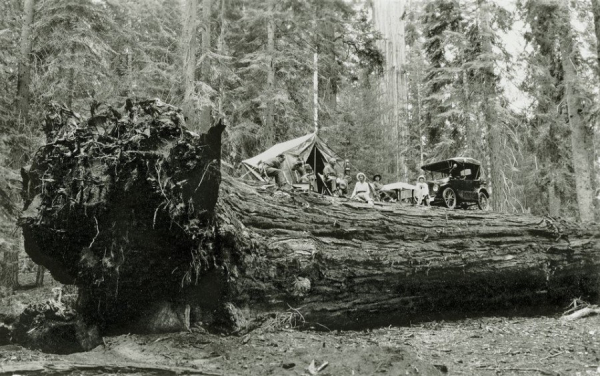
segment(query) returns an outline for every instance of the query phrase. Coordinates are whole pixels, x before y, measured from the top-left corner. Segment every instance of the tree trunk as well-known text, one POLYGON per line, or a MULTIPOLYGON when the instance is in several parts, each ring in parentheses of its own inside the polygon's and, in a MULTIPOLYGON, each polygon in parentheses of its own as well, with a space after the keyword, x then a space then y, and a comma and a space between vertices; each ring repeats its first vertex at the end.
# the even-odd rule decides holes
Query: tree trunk
POLYGON ((24 0, 24 13, 22 29, 18 79, 17 84, 17 106, 21 117, 26 119, 28 117, 29 107, 30 66, 32 42, 31 41, 31 29, 33 22, 35 0, 24 0))
POLYGON ((320 55, 319 62, 320 66, 319 70, 320 74, 319 81, 319 93, 323 106, 320 117, 321 121, 326 126, 331 123, 331 115, 335 112, 337 105, 338 82, 339 78, 335 52, 335 32, 334 25, 329 20, 325 19, 321 23, 320 27, 321 41, 319 45, 319 51, 320 55))
MULTIPOLYGON (((590 155, 591 158, 590 165, 592 169, 592 183, 594 192, 598 192, 600 182, 598 181, 597 174, 597 169, 595 169, 595 161, 598 160, 599 154, 595 147, 600 141, 600 139, 590 130, 588 136, 586 139, 588 143, 587 150, 591 150, 590 155)), ((594 27, 596 39, 597 65, 597 75, 600 80, 600 0, 592 0, 592 10, 594 18, 594 27)), ((595 199, 595 214, 596 218, 600 218, 600 203, 595 199)))
POLYGON ((557 218, 560 216, 561 202, 560 196, 556 193, 555 185, 553 179, 547 184, 548 192, 548 214, 550 217, 557 218))
POLYGON ((196 45, 197 23, 197 0, 183 0, 182 21, 183 27, 181 44, 182 64, 182 71, 184 95, 182 109, 187 123, 191 129, 196 131, 201 129, 197 114, 196 101, 197 103, 195 68, 196 70, 196 45))
POLYGON ((274 15, 275 7, 274 0, 268 0, 267 5, 267 54, 268 58, 267 75, 267 83, 266 92, 268 96, 266 105, 265 138, 265 144, 269 146, 273 145, 275 140, 274 113, 274 101, 273 101, 275 85, 275 69, 274 65, 275 45, 275 30, 274 15))
POLYGON ((390 133, 394 138, 395 171, 396 178, 406 181, 408 172, 405 157, 408 132, 404 117, 407 99, 406 76, 404 72, 404 64, 406 63, 404 25, 405 0, 381 0, 372 2, 374 28, 382 34, 382 38, 377 44, 385 56, 385 63, 383 85, 384 99, 387 107, 391 109, 390 117, 390 133))
POLYGON ((12 294, 13 289, 18 286, 18 248, 0 238, 0 297, 12 294))
POLYGON ((94 135, 81 132, 47 145, 37 153, 31 169, 22 174, 26 206, 21 219, 27 253, 62 282, 78 284, 81 296, 79 309, 89 323, 99 323, 103 330, 183 330, 185 311, 192 322, 233 326, 240 310, 250 318, 274 311, 298 310, 309 323, 335 328, 369 327, 407 322, 440 314, 478 312, 495 309, 550 304, 564 304, 573 297, 596 298, 600 265, 600 227, 522 215, 392 205, 371 207, 342 199, 333 200, 316 194, 273 193, 220 174, 218 164, 222 126, 210 128, 209 133, 199 137, 185 131, 174 116, 178 111, 146 103, 138 105, 146 114, 114 120, 115 131, 109 132, 102 144, 92 142, 94 135), (88 145, 79 152, 87 155, 85 159, 68 151, 76 145, 88 145), (148 141, 138 144, 141 134, 150 134, 148 141))
POLYGON ((313 24, 312 26, 315 39, 313 49, 314 47, 313 56, 313 86, 312 90, 313 96, 312 104, 313 114, 313 120, 314 132, 318 133, 320 128, 319 117, 319 46, 318 41, 316 37, 318 29, 317 24, 317 13, 318 7, 315 7, 313 18, 313 24))
MULTIPOLYGON (((203 60, 201 66, 201 78, 205 85, 210 86, 211 80, 211 60, 210 56, 211 52, 211 23, 212 19, 211 15, 212 5, 212 0, 203 0, 202 5, 203 14, 202 37, 202 49, 201 54, 203 60)), ((204 100, 205 104, 202 106, 200 116, 201 131, 206 132, 211 127, 212 119, 212 109, 211 105, 206 103, 211 101, 210 95, 206 92, 204 100)))
MULTIPOLYGON (((68 107, 72 109, 75 93, 75 73, 74 68, 70 68, 68 69, 67 94, 67 98, 66 102, 68 107)), ((74 52, 73 51, 72 56, 74 56, 74 52)))
POLYGON ((593 17, 594 19, 594 27, 596 39, 597 66, 596 67, 598 76, 600 77, 600 0, 591 0, 593 17))
POLYGON ((568 14, 568 6, 563 6, 559 10, 567 13, 563 17, 564 26, 559 35, 560 41, 560 49, 565 86, 565 94, 567 105, 571 135, 572 162, 575 173, 576 193, 579 212, 579 217, 582 222, 594 222, 594 194, 592 182, 592 175, 593 169, 590 163, 590 153, 594 151, 588 149, 587 132, 586 126, 581 115, 582 109, 578 98, 576 86, 577 78, 577 73, 573 56, 574 50, 572 32, 570 25, 568 14))
POLYGON ((463 84, 464 106, 466 110, 463 119, 464 123, 463 125, 466 133, 464 139, 466 143, 465 151, 467 156, 476 159, 480 158, 477 152, 477 134, 478 126, 477 122, 474 123, 471 118, 471 113, 473 110, 472 100, 467 69, 463 68, 462 76, 463 84))
POLYGON ((19 283, 18 277, 19 269, 18 265, 19 257, 20 243, 14 227, 19 215, 19 191, 16 187, 20 185, 20 179, 17 173, 12 170, 0 166, 0 296, 6 294, 10 294, 19 283))
MULTIPOLYGON (((502 128, 502 123, 498 111, 500 107, 498 103, 499 98, 497 93, 495 81, 495 74, 493 70, 493 65, 489 57, 486 60, 490 67, 480 73, 484 81, 481 85, 483 89, 479 113, 483 112, 484 120, 480 126, 485 126, 487 133, 487 144, 489 160, 488 170, 490 174, 489 178, 490 182, 492 199, 490 201, 493 209, 497 211, 503 210, 503 205, 505 201, 503 179, 501 178, 503 173, 503 167, 501 154, 503 133, 502 128)), ((482 53, 488 56, 494 56, 491 37, 493 33, 490 26, 490 10, 484 2, 480 1, 478 9, 478 15, 480 23, 481 31, 484 35, 482 38, 482 53)))
POLYGON ((44 282, 45 269, 44 266, 40 265, 37 265, 36 270, 36 280, 35 285, 39 287, 43 286, 44 282))
POLYGON ((420 166, 424 166, 424 143, 423 139, 424 135, 422 116, 422 102, 421 81, 420 68, 417 68, 417 82, 415 83, 417 94, 416 92, 417 98, 417 119, 419 134, 418 132, 419 140, 418 140, 419 144, 420 166))
POLYGON ((319 78, 318 80, 319 72, 318 63, 319 59, 319 55, 316 50, 313 54, 313 99, 312 103, 313 111, 313 118, 314 132, 318 133, 320 128, 319 117, 319 78))
MULTIPOLYGON (((225 38, 227 27, 227 20, 225 16, 226 6, 226 0, 221 0, 220 11, 220 31, 217 43, 217 47, 218 53, 222 56, 226 56, 226 45, 225 38)), ((224 117, 224 113, 223 104, 225 100, 225 81, 222 77, 219 81, 219 88, 218 111, 218 118, 224 117)))

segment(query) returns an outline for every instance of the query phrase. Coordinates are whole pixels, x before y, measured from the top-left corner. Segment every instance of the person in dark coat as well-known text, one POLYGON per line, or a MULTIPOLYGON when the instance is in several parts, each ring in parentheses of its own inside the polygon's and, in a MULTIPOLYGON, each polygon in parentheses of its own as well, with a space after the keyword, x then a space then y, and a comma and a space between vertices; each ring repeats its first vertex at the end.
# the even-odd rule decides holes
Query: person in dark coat
POLYGON ((263 172, 267 177, 274 178, 276 183, 279 188, 281 188, 285 186, 287 182, 282 168, 285 160, 285 155, 281 154, 276 157, 269 159, 263 162, 262 161, 263 172))
POLYGON ((392 202, 396 201, 392 195, 388 192, 383 190, 382 191, 383 185, 381 182, 382 177, 378 174, 377 174, 373 176, 373 181, 372 185, 375 192, 376 197, 385 202, 392 202))

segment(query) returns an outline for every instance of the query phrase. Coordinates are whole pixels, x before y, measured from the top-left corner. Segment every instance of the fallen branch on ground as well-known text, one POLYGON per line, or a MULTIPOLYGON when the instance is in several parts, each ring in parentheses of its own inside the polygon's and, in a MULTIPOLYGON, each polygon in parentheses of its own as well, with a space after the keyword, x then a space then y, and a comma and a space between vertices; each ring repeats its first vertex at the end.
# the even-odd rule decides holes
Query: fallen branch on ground
POLYGON ((0 365, 0 374, 8 374, 32 372, 59 372, 82 371, 100 371, 109 373, 126 371, 127 372, 161 372, 162 374, 183 375, 181 374, 194 375, 222 376, 218 373, 206 372, 198 369, 185 367, 154 365, 150 365, 146 363, 99 364, 56 363, 32 362, 12 365, 0 365))
POLYGON ((550 371, 538 368, 513 368, 515 367, 508 368, 486 367, 476 367, 480 370, 492 370, 498 372, 506 371, 525 372, 537 372, 543 375, 558 376, 559 374, 558 372, 550 371))
POLYGON ((562 316, 561 319, 567 321, 571 321, 595 314, 600 314, 600 307, 599 307, 595 305, 591 306, 585 307, 568 315, 562 316))

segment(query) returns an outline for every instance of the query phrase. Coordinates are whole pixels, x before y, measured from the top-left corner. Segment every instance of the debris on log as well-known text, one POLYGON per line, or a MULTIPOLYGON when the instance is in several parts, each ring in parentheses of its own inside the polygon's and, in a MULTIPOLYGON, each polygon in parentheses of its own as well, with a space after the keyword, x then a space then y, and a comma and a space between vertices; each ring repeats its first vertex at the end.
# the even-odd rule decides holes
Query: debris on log
POLYGON ((303 322, 334 328, 356 328, 403 323, 432 314, 448 312, 470 312, 565 302, 575 296, 596 299, 600 261, 600 229, 557 219, 499 213, 385 205, 377 208, 313 194, 269 192, 220 173, 221 123, 200 136, 186 130, 180 109, 155 101, 129 102, 124 110, 106 109, 85 120, 62 107, 54 106, 46 119, 49 142, 38 151, 31 167, 23 171, 25 210, 21 219, 26 250, 33 260, 47 267, 57 280, 79 286, 80 298, 77 308, 86 322, 99 325, 101 332, 183 330, 198 322, 214 327, 226 327, 239 334, 249 324, 246 320, 277 310, 300 315, 303 322))

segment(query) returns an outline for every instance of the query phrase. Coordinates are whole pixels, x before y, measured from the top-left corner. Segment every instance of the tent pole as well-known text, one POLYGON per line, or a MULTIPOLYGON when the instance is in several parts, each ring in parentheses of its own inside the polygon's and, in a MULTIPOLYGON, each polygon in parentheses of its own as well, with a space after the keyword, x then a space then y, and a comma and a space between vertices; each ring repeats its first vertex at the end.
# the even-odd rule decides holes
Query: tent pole
MULTIPOLYGON (((317 176, 317 172, 316 157, 317 148, 316 145, 316 141, 313 147, 313 155, 314 153, 313 162, 314 165, 313 172, 316 180, 317 176)), ((316 185, 316 189, 318 192, 318 181, 315 181, 316 185)))

